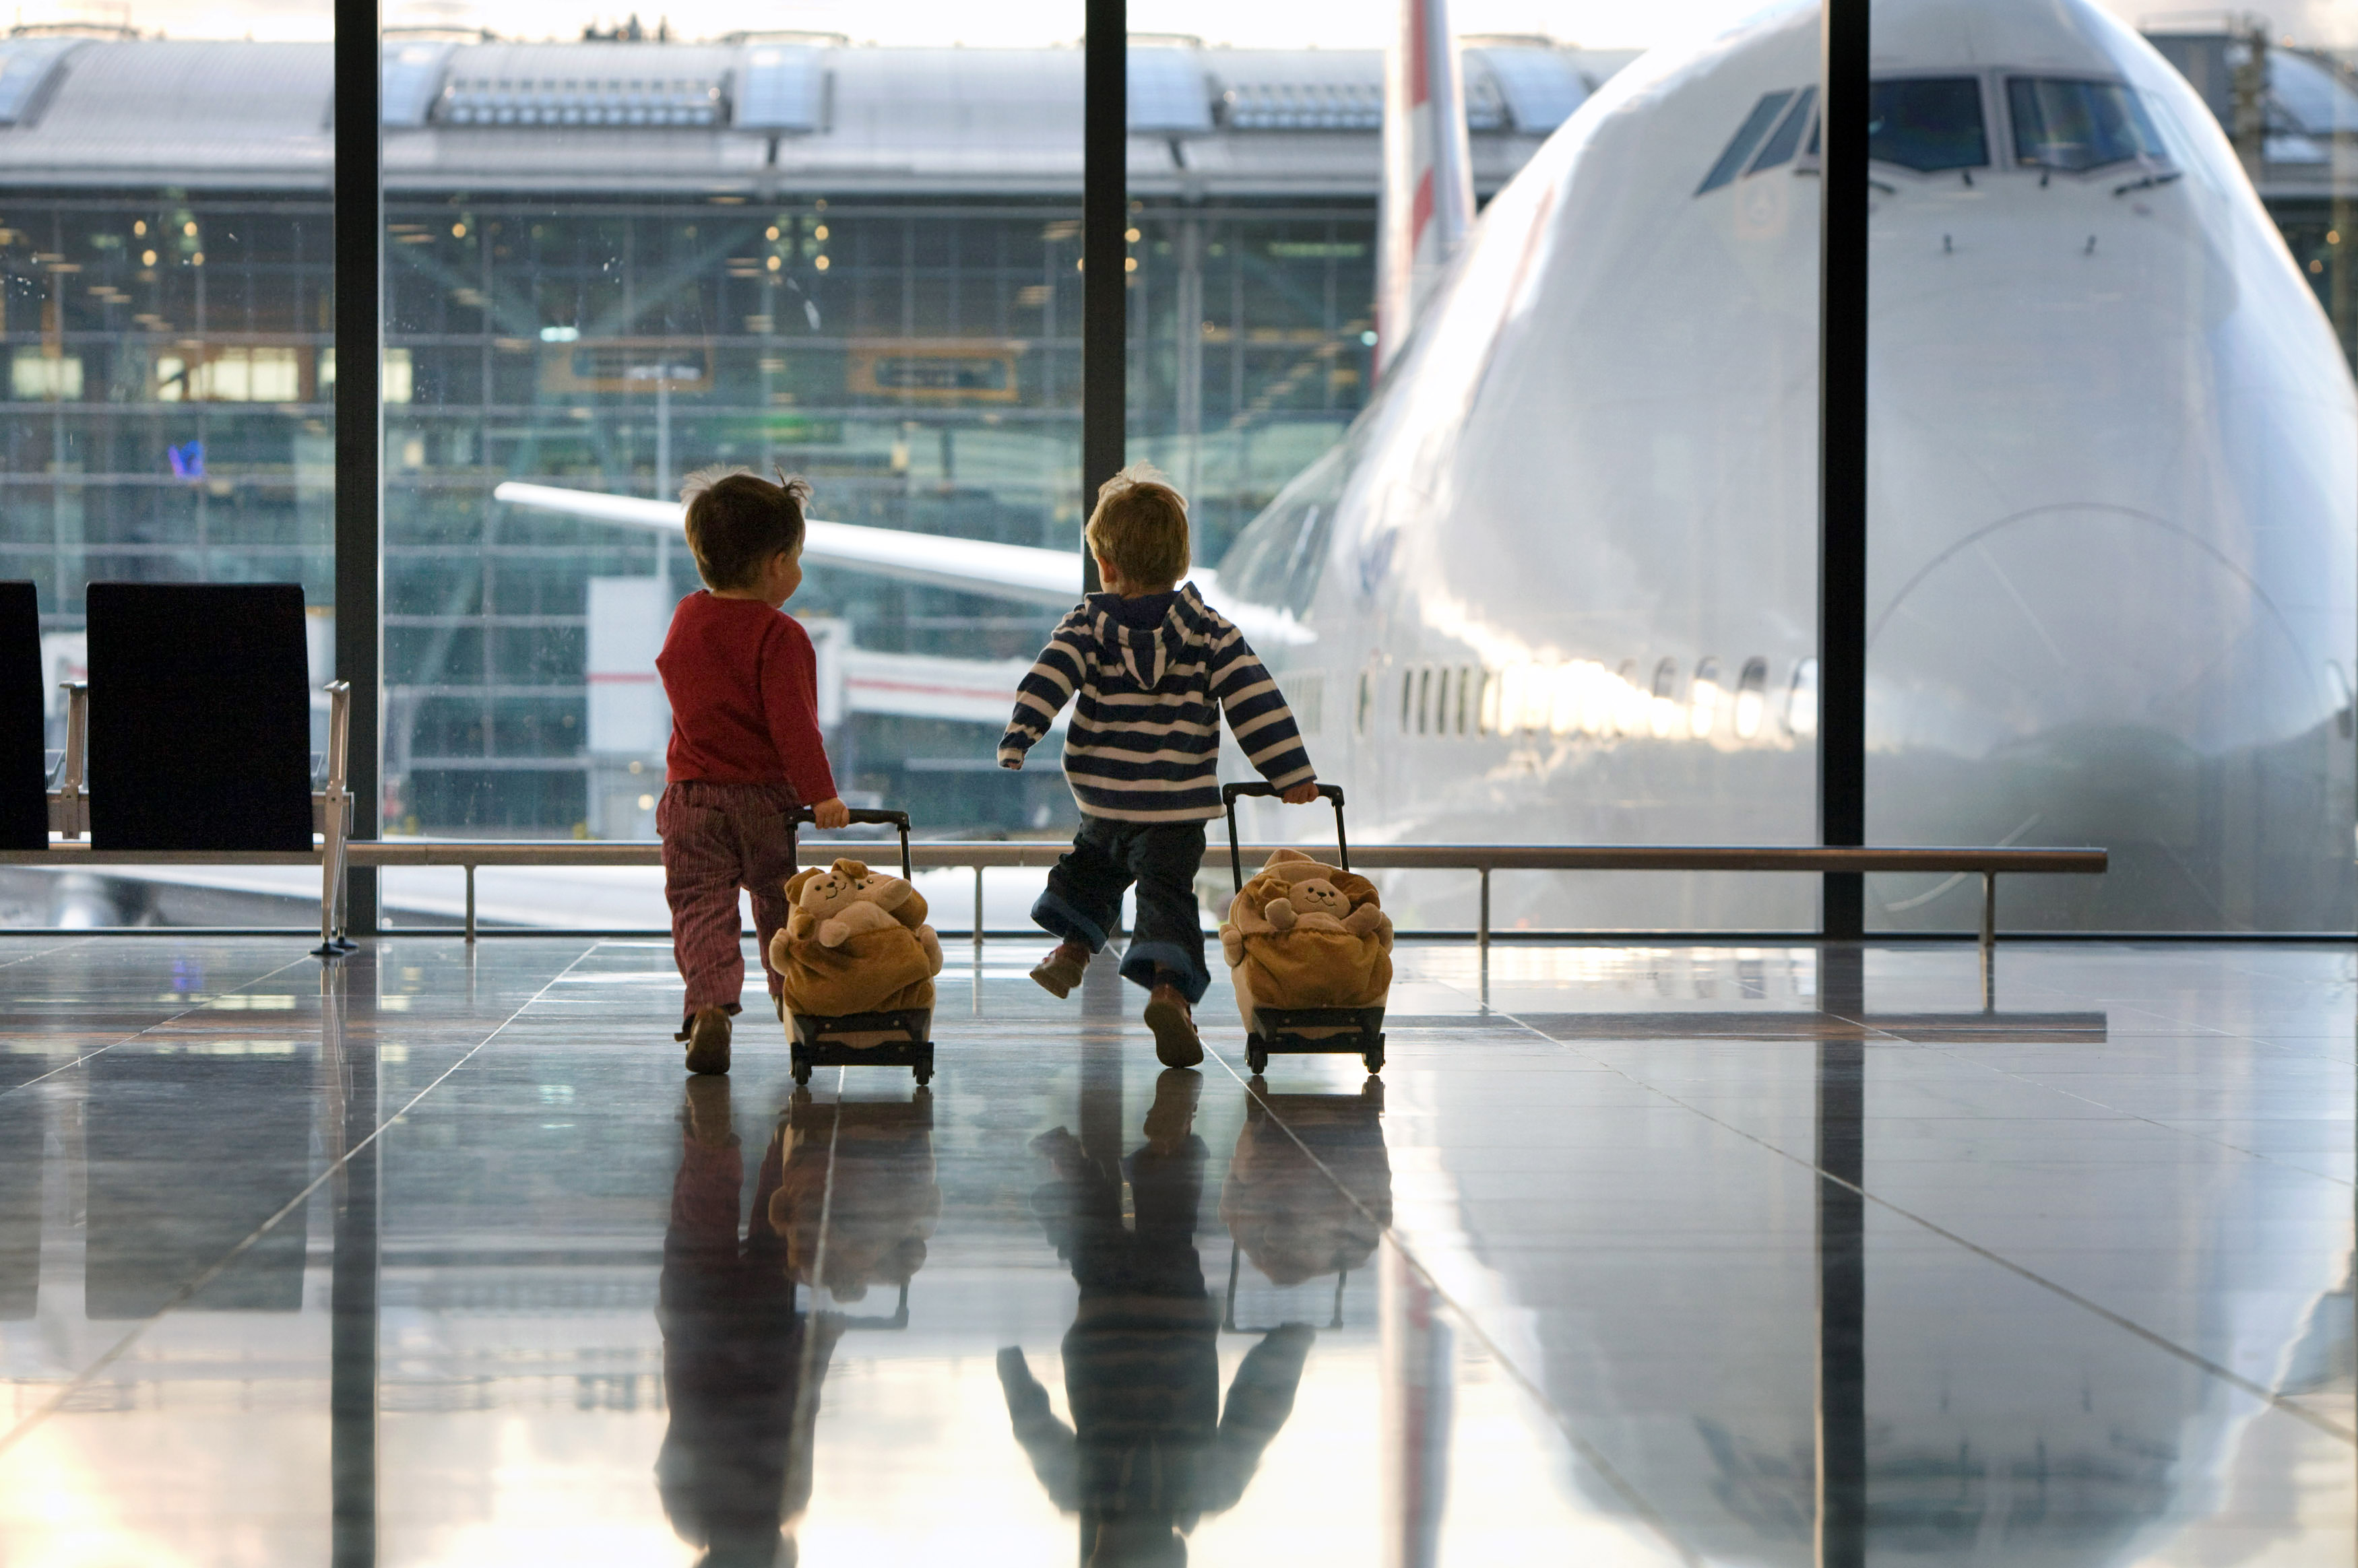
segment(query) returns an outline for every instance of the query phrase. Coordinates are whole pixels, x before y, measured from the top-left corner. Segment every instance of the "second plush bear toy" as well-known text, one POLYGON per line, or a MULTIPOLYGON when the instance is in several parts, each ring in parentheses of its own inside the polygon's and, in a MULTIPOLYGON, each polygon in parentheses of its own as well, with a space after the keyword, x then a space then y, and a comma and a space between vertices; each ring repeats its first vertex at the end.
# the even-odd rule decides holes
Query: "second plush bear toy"
POLYGON ((1322 864, 1298 849, 1280 849, 1236 896, 1220 934, 1224 955, 1233 970, 1239 1008, 1249 1029, 1258 1007, 1299 1008, 1379 1006, 1389 993, 1393 931, 1373 884, 1363 877, 1322 864))
POLYGON ((1299 928, 1365 935, 1381 929, 1384 946, 1390 946, 1390 925, 1373 899, 1354 905, 1350 897, 1322 875, 1289 883, 1285 894, 1271 899, 1260 911, 1272 928, 1280 932, 1299 928))
POLYGON ((806 915, 815 923, 818 941, 829 947, 840 946, 853 935, 899 925, 892 914, 915 894, 913 886, 903 880, 866 871, 860 862, 839 860, 827 871, 800 873, 789 888, 800 882, 800 892, 791 892, 798 914, 806 915))

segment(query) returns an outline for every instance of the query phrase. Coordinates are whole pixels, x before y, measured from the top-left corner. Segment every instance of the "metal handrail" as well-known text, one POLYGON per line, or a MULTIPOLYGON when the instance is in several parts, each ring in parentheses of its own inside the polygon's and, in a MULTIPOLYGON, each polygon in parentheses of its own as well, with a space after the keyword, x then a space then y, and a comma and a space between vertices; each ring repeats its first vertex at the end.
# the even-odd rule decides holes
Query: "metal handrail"
MULTIPOLYGON (((1478 944, 1489 946, 1490 876, 1503 871, 1606 871, 1909 872, 1979 874, 1984 878, 1983 946, 1995 943, 1996 879, 2000 874, 2101 874, 2108 869, 2108 851, 2099 849, 1990 847, 1642 846, 1453 844, 1435 845, 1362 845, 1351 850, 1356 866, 1369 870, 1456 870, 1480 873, 1478 944)), ((463 868, 466 873, 466 939, 476 939, 474 873, 479 867, 558 866, 594 867, 654 866, 662 862, 658 840, 543 840, 383 839, 351 843, 345 854, 355 866, 463 868)), ((982 927, 982 874, 987 868, 1050 867, 1070 848, 1064 840, 914 841, 909 848, 911 862, 918 869, 971 868, 976 873, 974 929, 979 945, 982 927)), ((1263 859, 1279 847, 1316 851, 1318 845, 1239 845, 1245 856, 1263 859)), ((803 840, 806 847, 830 850, 858 846, 860 840, 803 840)))

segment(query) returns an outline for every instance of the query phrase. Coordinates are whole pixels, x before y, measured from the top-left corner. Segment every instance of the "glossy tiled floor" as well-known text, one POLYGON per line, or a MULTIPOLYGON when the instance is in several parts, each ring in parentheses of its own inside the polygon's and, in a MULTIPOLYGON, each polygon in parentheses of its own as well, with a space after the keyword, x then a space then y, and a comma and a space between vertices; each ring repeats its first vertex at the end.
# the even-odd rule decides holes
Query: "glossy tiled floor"
POLYGON ((285 941, 103 939, 0 941, 0 1563, 49 1564, 1022 1564, 2338 1563, 2353 1562, 2353 956, 2331 947, 2008 947, 1988 991, 1972 950, 1500 948, 1484 979, 1466 946, 1402 947, 1381 1089, 1344 1058, 1282 1058, 1255 1094, 1222 992, 1204 1009, 1216 1054, 1200 1074, 1160 1074, 1123 989, 1100 966, 1075 1003, 1055 1004, 1022 978, 1034 944, 952 953, 930 1094, 892 1070, 825 1070, 797 1097, 774 1028, 747 1028, 730 1080, 686 1082, 666 1033, 677 995, 661 943, 387 942, 325 971, 285 941))

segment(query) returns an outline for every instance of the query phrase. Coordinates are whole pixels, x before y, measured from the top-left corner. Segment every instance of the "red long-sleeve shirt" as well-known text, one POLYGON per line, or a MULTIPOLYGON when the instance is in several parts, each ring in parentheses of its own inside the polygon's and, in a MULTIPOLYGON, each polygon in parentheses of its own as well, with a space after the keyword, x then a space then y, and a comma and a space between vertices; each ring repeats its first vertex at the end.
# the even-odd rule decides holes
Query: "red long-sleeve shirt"
POLYGON ((757 600, 719 598, 700 589, 679 602, 656 664, 674 718, 666 764, 667 780, 738 784, 789 784, 806 806, 837 798, 817 720, 816 654, 809 635, 793 618, 757 600))

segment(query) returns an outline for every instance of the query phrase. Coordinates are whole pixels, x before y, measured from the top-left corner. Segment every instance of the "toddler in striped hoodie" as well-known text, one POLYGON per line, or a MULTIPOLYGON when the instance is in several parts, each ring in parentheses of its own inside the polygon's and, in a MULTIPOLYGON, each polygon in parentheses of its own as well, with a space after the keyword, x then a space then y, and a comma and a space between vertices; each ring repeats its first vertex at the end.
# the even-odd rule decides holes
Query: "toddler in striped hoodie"
POLYGON ((1032 917, 1061 942, 1031 976, 1060 999, 1067 995, 1117 923, 1123 892, 1137 885, 1137 922, 1120 972, 1151 992, 1144 1014, 1164 1066, 1194 1067, 1204 1054, 1191 1012, 1209 982, 1193 883, 1206 850, 1206 821, 1223 813, 1217 774, 1222 714, 1251 764, 1293 805, 1317 800, 1315 774, 1282 694, 1235 625, 1206 604, 1193 585, 1179 586, 1191 563, 1185 501, 1150 467, 1125 469, 1103 486, 1085 534, 1104 587, 1070 611, 1019 687, 1013 717, 998 752, 1001 766, 1016 770, 1068 700, 1076 704, 1065 742, 1065 771, 1084 817, 1073 848, 1053 869, 1032 917))

